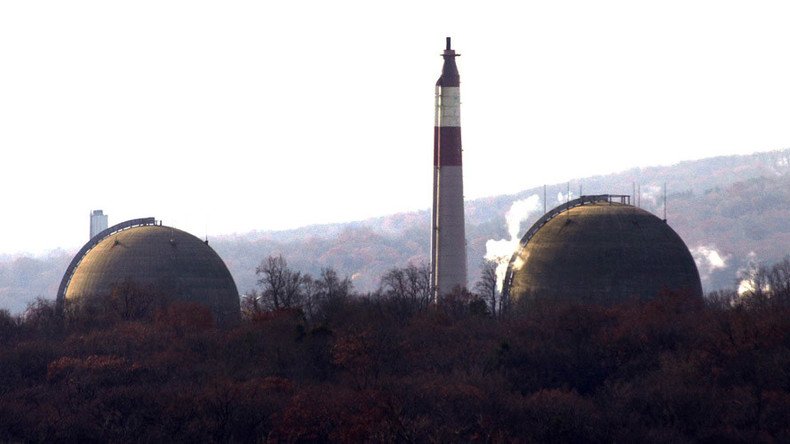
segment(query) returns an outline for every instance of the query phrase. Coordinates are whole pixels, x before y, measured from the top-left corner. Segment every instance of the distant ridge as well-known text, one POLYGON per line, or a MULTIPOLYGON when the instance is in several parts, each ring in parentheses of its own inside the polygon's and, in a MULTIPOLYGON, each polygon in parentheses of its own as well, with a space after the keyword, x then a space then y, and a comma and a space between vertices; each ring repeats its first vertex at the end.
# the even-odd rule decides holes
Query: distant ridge
MULTIPOLYGON (((618 173, 594 176, 572 181, 569 189, 576 195, 581 182, 585 194, 607 193, 632 194, 634 184, 640 185, 642 207, 657 214, 662 211, 660 193, 663 182, 667 181, 669 202, 668 220, 692 250, 698 246, 714 247, 730 258, 725 267, 714 269, 711 273, 703 272, 706 290, 730 286, 736 279, 737 270, 748 263, 751 250, 761 260, 768 262, 777 261, 790 252, 790 242, 779 242, 790 228, 787 223, 782 227, 777 215, 758 207, 790 208, 788 180, 790 176, 790 149, 743 155, 724 156, 681 162, 674 165, 634 168, 618 173), (758 240, 751 235, 762 224, 776 225, 771 235, 758 240), (744 200, 744 214, 720 215, 721 210, 744 200), (720 232, 705 228, 706 214, 716 218, 720 232), (747 218, 754 229, 744 229, 747 218)), ((309 226, 292 230, 273 232, 256 232, 228 237, 218 237, 212 244, 229 263, 240 289, 250 289, 254 284, 253 271, 260 259, 271 253, 283 253, 294 267, 316 274, 322 266, 330 266, 354 278, 358 290, 374 290, 378 284, 378 279, 388 268, 404 265, 410 261, 427 261, 429 244, 429 212, 428 208, 352 222, 309 226)), ((512 194, 487 197, 466 201, 470 280, 476 280, 487 240, 507 238, 505 214, 514 202, 536 194, 542 199, 544 189, 540 186, 512 194)), ((548 208, 556 207, 558 193, 566 193, 567 183, 547 185, 548 208)), ((521 224, 520 236, 540 214, 534 213, 521 224)))
MULTIPOLYGON (((661 186, 666 181, 668 185, 668 222, 681 236, 697 259, 705 291, 734 286, 739 272, 759 262, 771 263, 780 261, 790 250, 790 148, 747 155, 724 156, 680 162, 675 165, 635 168, 613 174, 594 176, 572 181, 569 189, 576 196, 581 182, 584 194, 631 194, 635 183, 641 186, 641 207, 657 214, 661 214, 661 186)), ((345 223, 314 225, 282 231, 256 231, 212 238, 211 245, 225 261, 234 277, 240 292, 246 292, 255 286, 255 267, 268 255, 282 253, 293 268, 316 274, 324 267, 332 267, 341 274, 352 277, 357 290, 370 291, 377 289, 380 277, 387 269, 413 262, 427 262, 430 244, 428 208, 345 223)), ((0 307, 19 313, 35 296, 54 298, 58 283, 73 252, 57 252, 45 257, 0 256, 0 307)), ((466 201, 467 244, 470 285, 477 279, 488 241, 509 238, 505 215, 514 203, 533 195, 543 198, 543 186, 538 186, 515 193, 466 201)), ((566 193, 568 184, 547 184, 547 208, 559 205, 558 195, 566 193)), ((542 210, 542 201, 539 211, 534 211, 520 223, 519 236, 539 217, 542 210)))

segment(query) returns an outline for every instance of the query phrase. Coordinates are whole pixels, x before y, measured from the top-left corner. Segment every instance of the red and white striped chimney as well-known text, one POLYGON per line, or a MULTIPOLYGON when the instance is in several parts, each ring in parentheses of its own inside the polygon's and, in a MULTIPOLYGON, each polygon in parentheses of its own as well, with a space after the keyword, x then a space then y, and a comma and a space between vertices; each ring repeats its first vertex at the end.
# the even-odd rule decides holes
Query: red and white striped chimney
POLYGON ((460 117, 460 79, 455 59, 458 55, 451 48, 451 39, 447 36, 442 74, 436 84, 435 95, 434 169, 431 251, 432 281, 435 302, 439 302, 442 297, 457 287, 466 287, 467 281, 462 156, 460 117))

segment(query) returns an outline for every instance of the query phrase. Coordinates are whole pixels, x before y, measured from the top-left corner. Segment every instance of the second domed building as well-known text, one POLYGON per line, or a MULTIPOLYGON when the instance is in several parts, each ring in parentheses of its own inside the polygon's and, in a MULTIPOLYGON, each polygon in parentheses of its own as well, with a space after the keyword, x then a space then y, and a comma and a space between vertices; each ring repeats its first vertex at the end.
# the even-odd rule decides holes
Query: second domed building
POLYGON ((524 236, 508 267, 503 288, 504 293, 512 302, 541 300, 568 301, 608 305, 631 299, 652 299, 664 291, 681 292, 699 298, 702 294, 701 283, 696 265, 686 245, 665 221, 646 211, 626 203, 628 196, 597 195, 580 197, 545 214, 524 236))
POLYGON ((239 295, 232 276, 222 260, 207 243, 186 232, 159 224, 152 218, 127 221, 104 230, 88 242, 75 257, 64 275, 58 294, 60 301, 83 302, 109 297, 115 291, 131 291, 142 292, 153 298, 164 298, 169 302, 175 301, 199 303, 209 309, 218 325, 231 325, 238 322, 240 317, 239 295))

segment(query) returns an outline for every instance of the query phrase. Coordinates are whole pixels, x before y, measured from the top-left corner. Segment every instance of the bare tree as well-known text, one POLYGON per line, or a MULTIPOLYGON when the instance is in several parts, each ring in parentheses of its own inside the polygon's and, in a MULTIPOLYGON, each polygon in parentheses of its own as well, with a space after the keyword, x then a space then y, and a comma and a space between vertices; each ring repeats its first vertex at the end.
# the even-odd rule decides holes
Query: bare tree
POLYGON ((60 302, 48 300, 42 297, 38 297, 33 301, 28 303, 27 307, 21 318, 23 322, 26 326, 34 331, 44 334, 49 337, 54 337, 64 332, 63 311, 59 307, 60 302))
POLYGON ((320 298, 327 302, 336 302, 344 300, 351 295, 353 289, 353 285, 350 278, 346 277, 342 279, 338 276, 336 271, 331 268, 323 268, 321 271, 321 279, 318 281, 320 298))
POLYGON ((319 281, 315 279, 309 274, 303 274, 301 281, 303 296, 303 303, 302 308, 305 315, 308 320, 314 320, 318 314, 320 306, 320 300, 321 286, 319 281))
POLYGON ((478 315, 489 315, 486 302, 477 295, 471 292, 466 287, 455 286, 451 292, 443 295, 438 305, 440 310, 449 315, 456 317, 461 317, 469 314, 478 315))
POLYGON ((382 276, 379 291, 383 296, 399 300, 414 306, 417 309, 426 309, 430 304, 431 299, 430 282, 430 267, 422 262, 420 265, 409 264, 406 268, 394 268, 390 270, 382 276))
POLYGON ((740 297, 737 303, 743 305, 751 307, 762 307, 767 306, 770 302, 770 290, 768 278, 769 271, 764 264, 754 264, 746 270, 739 273, 739 288, 738 293, 740 297))
POLYGON ((335 270, 331 268, 322 268, 320 278, 313 278, 307 274, 302 280, 302 287, 305 294, 305 303, 303 305, 306 317, 313 322, 323 322, 331 318, 340 312, 353 292, 353 284, 349 277, 340 278, 335 270))
POLYGON ((241 315, 243 319, 251 319, 265 311, 262 306, 260 293, 257 290, 253 289, 241 297, 240 305, 241 315))
POLYGON ((277 256, 269 256, 256 268, 257 282, 261 293, 253 292, 247 299, 251 300, 245 303, 252 309, 274 310, 297 307, 301 306, 303 294, 301 286, 302 282, 301 272, 290 270, 285 259, 281 254, 277 256))
POLYGON ((767 279, 774 304, 785 306, 790 306, 790 256, 786 256, 782 261, 773 265, 768 273, 767 279))
POLYGON ((481 274, 479 279, 475 286, 475 290, 488 306, 491 314, 494 316, 501 313, 502 308, 501 303, 501 298, 497 286, 497 273, 496 275, 497 262, 484 260, 481 266, 481 274))
POLYGON ((739 298, 737 292, 733 289, 723 289, 710 292, 705 296, 705 303, 709 306, 721 310, 729 309, 736 304, 739 298))
POLYGON ((739 273, 736 283, 738 289, 720 290, 711 292, 706 295, 706 302, 709 306, 726 309, 736 306, 751 308, 790 307, 790 255, 781 261, 769 267, 763 264, 751 264, 749 268, 739 273))
MULTIPOLYGON (((157 293, 152 286, 144 287, 135 282, 128 280, 112 285, 109 297, 103 305, 113 314, 123 320, 137 320, 152 316, 155 308, 161 308, 166 305, 165 296, 157 293)), ((99 301, 93 301, 101 304, 103 303, 99 301)))

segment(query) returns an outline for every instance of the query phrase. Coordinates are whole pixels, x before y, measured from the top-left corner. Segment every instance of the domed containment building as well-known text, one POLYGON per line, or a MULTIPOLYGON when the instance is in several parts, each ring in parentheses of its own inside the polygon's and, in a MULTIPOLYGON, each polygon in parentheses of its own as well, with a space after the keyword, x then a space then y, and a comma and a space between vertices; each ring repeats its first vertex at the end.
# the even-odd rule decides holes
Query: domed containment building
POLYGON ((608 305, 634 298, 645 300, 654 298, 663 291, 683 292, 700 298, 702 294, 701 283, 696 265, 686 245, 665 221, 646 211, 628 204, 629 196, 598 195, 581 197, 549 211, 528 230, 510 261, 503 286, 504 295, 513 302, 543 300, 569 301, 608 305))
POLYGON ((238 291, 231 275, 221 258, 207 243, 186 232, 157 224, 154 217, 127 221, 106 229, 94 237, 78 252, 65 273, 58 292, 58 300, 81 302, 110 297, 113 291, 131 286, 156 298, 164 298, 168 301, 196 302, 204 305, 210 309, 218 325, 231 325, 239 321, 240 315, 238 291))

